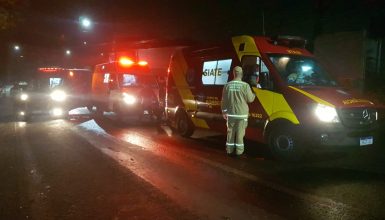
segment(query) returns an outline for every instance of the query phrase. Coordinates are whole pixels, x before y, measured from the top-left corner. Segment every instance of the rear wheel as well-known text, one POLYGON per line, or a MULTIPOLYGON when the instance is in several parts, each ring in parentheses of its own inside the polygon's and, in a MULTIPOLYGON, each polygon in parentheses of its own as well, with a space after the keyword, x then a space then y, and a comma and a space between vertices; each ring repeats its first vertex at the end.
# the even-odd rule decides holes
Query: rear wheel
POLYGON ((301 159, 304 153, 304 148, 303 143, 295 132, 294 126, 276 126, 271 132, 269 136, 269 147, 273 157, 279 160, 288 161, 297 161, 301 159))
POLYGON ((187 116, 186 113, 179 113, 177 116, 176 121, 176 125, 177 131, 181 136, 185 137, 189 137, 193 134, 194 130, 194 127, 192 123, 187 116))

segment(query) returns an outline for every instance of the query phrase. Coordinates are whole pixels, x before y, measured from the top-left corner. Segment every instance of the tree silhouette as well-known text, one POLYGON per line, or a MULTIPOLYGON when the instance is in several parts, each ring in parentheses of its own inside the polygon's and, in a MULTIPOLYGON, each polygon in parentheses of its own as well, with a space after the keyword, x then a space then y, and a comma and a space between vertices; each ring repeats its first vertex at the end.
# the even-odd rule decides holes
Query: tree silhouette
POLYGON ((15 26, 21 19, 22 14, 22 10, 27 6, 28 1, 26 0, 0 0, 0 30, 6 30, 10 28, 15 26))

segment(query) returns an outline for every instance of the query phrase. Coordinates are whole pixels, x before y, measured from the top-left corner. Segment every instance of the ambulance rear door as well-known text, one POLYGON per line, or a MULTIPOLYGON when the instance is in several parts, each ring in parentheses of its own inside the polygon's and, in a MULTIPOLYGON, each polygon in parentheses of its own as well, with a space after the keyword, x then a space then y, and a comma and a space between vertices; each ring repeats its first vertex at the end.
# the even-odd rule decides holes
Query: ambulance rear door
POLYGON ((110 82, 113 77, 113 69, 110 64, 106 63, 107 64, 101 64, 96 66, 92 77, 92 98, 96 105, 97 104, 101 104, 105 107, 108 102, 109 98, 109 92, 110 82))

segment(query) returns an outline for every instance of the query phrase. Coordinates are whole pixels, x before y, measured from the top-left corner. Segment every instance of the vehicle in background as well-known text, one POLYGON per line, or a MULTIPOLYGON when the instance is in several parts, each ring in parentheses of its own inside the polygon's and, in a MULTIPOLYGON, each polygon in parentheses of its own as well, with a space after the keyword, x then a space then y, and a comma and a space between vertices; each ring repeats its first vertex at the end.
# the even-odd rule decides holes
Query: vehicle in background
POLYGON ((167 80, 166 97, 166 117, 170 125, 174 128, 183 136, 191 136, 196 128, 203 128, 226 132, 226 123, 222 117, 221 104, 223 86, 232 79, 231 69, 236 66, 242 66, 244 73, 244 80, 249 83, 257 97, 254 102, 250 104, 249 125, 246 132, 246 138, 268 144, 273 155, 279 159, 294 160, 300 159, 304 152, 319 146, 337 149, 347 146, 359 146, 364 147, 375 142, 378 115, 374 103, 368 100, 356 97, 343 90, 323 69, 317 62, 312 54, 305 49, 306 40, 296 37, 278 37, 274 38, 247 36, 238 36, 224 42, 204 47, 191 47, 179 50, 172 56, 167 80))
POLYGON ((28 87, 28 82, 24 81, 17 81, 19 82, 15 82, 11 88, 9 89, 9 93, 11 97, 15 98, 17 96, 22 92, 28 87))
POLYGON ((157 80, 159 87, 159 104, 163 112, 165 105, 165 99, 166 81, 169 64, 171 56, 176 50, 184 47, 187 43, 173 42, 166 45, 148 45, 145 48, 142 44, 140 48, 135 49, 137 59, 144 60, 148 61, 150 63, 149 68, 153 75, 157 76, 157 80))
POLYGON ((3 85, 1 91, 1 97, 8 97, 10 96, 10 92, 14 85, 10 84, 5 84, 7 85, 3 85))
POLYGON ((17 110, 13 112, 17 115, 20 113, 18 113, 19 109, 23 109, 25 105, 25 101, 24 99, 26 91, 29 85, 28 82, 22 81, 18 81, 20 82, 15 82, 9 91, 9 94, 12 100, 13 105, 13 109, 17 110))
POLYGON ((87 69, 76 69, 54 68, 48 67, 50 68, 39 68, 36 77, 29 83, 27 88, 17 96, 17 104, 16 113, 28 120, 33 115, 48 115, 56 117, 66 117, 69 115, 69 111, 75 108, 82 107, 90 107, 90 101, 89 96, 91 80, 91 71, 87 69))
POLYGON ((153 119, 161 119, 161 110, 159 106, 159 86, 157 80, 157 78, 150 69, 147 61, 141 60, 137 60, 128 56, 119 56, 117 60, 113 60, 106 63, 96 65, 92 79, 92 102, 100 116, 105 111, 114 112, 119 119, 131 118, 138 119, 146 118, 153 119))

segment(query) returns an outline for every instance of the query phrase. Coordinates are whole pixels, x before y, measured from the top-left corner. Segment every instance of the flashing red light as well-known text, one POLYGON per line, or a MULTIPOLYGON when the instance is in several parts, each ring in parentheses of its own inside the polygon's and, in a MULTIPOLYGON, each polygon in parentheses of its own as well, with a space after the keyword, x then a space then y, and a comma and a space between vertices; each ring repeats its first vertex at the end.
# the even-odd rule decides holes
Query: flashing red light
POLYGON ((131 59, 127 57, 120 57, 119 62, 120 65, 123 66, 127 67, 128 66, 132 66, 134 63, 135 62, 131 59))
POLYGON ((140 61, 139 60, 138 65, 143 66, 147 66, 148 64, 148 62, 146 61, 140 61))
POLYGON ((70 77, 73 77, 74 76, 74 72, 72 71, 70 71, 69 74, 70 77))
POLYGON ((63 70, 63 68, 53 68, 49 67, 51 68, 39 68, 37 69, 41 72, 49 73, 58 72, 63 70))

